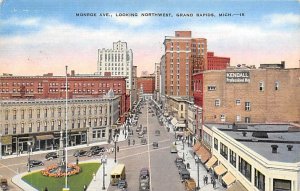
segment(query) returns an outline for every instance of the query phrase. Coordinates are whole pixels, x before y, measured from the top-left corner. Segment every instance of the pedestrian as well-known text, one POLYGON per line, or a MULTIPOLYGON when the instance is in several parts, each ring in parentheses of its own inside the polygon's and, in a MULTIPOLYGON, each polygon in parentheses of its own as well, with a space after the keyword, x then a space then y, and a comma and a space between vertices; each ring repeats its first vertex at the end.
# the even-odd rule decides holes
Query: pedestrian
POLYGON ((206 176, 204 174, 203 178, 204 186, 206 183, 206 176))
POLYGON ((117 146, 117 152, 119 152, 119 146, 117 146))
POLYGON ((130 139, 128 139, 128 146, 130 146, 130 139))
POLYGON ((214 179, 211 175, 211 184, 213 184, 214 179))
POLYGON ((83 187, 83 191, 86 191, 87 190, 87 186, 85 184, 83 187))
POLYGON ((216 187, 216 183, 215 179, 213 179, 213 184, 212 182, 213 185, 214 190, 216 187))
POLYGON ((48 191, 48 189, 49 188, 45 187, 44 191, 48 191))
POLYGON ((124 130, 123 128, 122 133, 124 136, 124 130))
POLYGON ((208 184, 208 177, 209 176, 205 175, 205 183, 208 184))
POLYGON ((135 145, 135 140, 133 138, 133 145, 135 145))

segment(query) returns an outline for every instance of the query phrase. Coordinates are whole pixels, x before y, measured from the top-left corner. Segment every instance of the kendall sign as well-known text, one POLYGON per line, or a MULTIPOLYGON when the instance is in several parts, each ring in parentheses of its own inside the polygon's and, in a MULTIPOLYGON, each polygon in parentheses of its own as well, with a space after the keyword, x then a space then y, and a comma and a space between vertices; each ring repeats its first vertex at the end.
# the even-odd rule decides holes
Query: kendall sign
POLYGON ((250 73, 248 72, 227 72, 226 75, 226 82, 229 83, 249 83, 250 81, 250 73))

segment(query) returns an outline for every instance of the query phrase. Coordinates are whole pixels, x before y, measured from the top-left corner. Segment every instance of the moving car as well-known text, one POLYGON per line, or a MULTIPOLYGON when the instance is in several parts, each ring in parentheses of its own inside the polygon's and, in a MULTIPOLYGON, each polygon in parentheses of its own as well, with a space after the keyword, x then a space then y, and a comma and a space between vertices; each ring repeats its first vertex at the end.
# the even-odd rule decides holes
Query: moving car
POLYGON ((146 145, 147 143, 147 142, 146 138, 142 138, 141 141, 141 145, 146 145))
POLYGON ((117 187, 120 189, 127 188, 127 181, 125 180, 119 180, 117 187))
POLYGON ((145 167, 141 169, 140 172, 140 178, 142 179, 149 178, 149 172, 148 168, 145 167))
POLYGON ((1 178, 0 183, 0 188, 4 191, 8 190, 8 182, 6 178, 1 178))
POLYGON ((183 159, 179 157, 177 157, 174 162, 176 163, 174 164, 178 167, 180 163, 183 163, 183 159))
POLYGON ((73 156, 75 157, 79 157, 86 156, 87 155, 87 151, 83 150, 78 150, 74 152, 73 156))
POLYGON ((104 148, 104 150, 100 149, 96 150, 91 150, 86 153, 87 156, 89 157, 97 155, 102 155, 105 150, 104 148))
POLYGON ((149 185, 150 177, 148 168, 143 168, 140 170, 139 185, 139 191, 148 191, 150 188, 150 183, 149 185))
POLYGON ((177 148, 173 143, 170 147, 170 152, 173 153, 177 153, 178 152, 177 148))
POLYGON ((158 148, 158 142, 153 142, 153 148, 156 149, 158 148))
POLYGON ((49 152, 51 153, 47 153, 45 157, 46 160, 52 160, 56 158, 58 158, 58 156, 57 152, 49 152))
MULTIPOLYGON (((37 160, 30 160, 29 163, 31 168, 37 166, 42 166, 45 164, 41 161, 37 160)), ((28 167, 28 162, 27 165, 28 167)))

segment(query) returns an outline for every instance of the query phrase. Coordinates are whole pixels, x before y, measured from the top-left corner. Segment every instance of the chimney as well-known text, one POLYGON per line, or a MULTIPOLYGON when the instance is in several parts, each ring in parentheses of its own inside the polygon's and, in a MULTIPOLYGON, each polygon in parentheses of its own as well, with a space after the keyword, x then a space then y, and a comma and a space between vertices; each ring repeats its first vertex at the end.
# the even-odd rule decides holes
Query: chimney
POLYGON ((293 145, 287 145, 288 151, 292 151, 293 145))
POLYGON ((278 145, 271 145, 272 149, 272 153, 277 153, 277 151, 278 145))
POLYGON ((75 76, 75 70, 71 70, 71 76, 75 76))
POLYGON ((244 131, 243 133, 242 131, 243 137, 246 137, 247 132, 244 131))
POLYGON ((281 61, 281 68, 284 69, 285 69, 285 61, 281 61))

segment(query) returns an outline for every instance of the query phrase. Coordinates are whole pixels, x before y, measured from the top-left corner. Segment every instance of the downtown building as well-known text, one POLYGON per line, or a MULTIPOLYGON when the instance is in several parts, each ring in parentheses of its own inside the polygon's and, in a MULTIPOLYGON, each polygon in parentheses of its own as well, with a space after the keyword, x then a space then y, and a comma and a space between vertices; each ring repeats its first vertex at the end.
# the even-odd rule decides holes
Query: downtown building
POLYGON ((137 82, 138 94, 139 100, 145 100, 152 99, 155 92, 155 75, 145 75, 147 76, 142 76, 137 78, 137 82))
POLYGON ((288 68, 290 69, 267 67, 263 65, 259 69, 244 66, 227 68, 226 70, 215 70, 205 71, 194 75, 195 80, 194 87, 195 91, 194 95, 195 103, 199 104, 203 109, 203 121, 215 123, 248 123, 289 122, 300 122, 300 83, 299 79, 300 75, 300 68, 288 68))
POLYGON ((14 154, 18 154, 24 151, 28 151, 29 142, 33 151, 58 149, 60 141, 60 134, 66 130, 66 112, 67 114, 67 127, 69 139, 69 146, 105 141, 111 138, 112 134, 112 127, 115 126, 115 122, 119 119, 120 113, 120 109, 121 95, 114 95, 112 88, 107 94, 101 97, 79 98, 70 98, 66 105, 66 99, 59 98, 37 99, 8 99, 0 101, 1 106, 0 111, 0 133, 2 152, 0 156, 14 154), (66 111, 67 104, 67 113, 66 111))
POLYGON ((105 76, 109 75, 115 77, 115 76, 122 77, 126 77, 126 94, 131 97, 129 99, 130 107, 131 109, 134 101, 134 96, 130 96, 131 92, 133 89, 133 58, 133 54, 132 50, 127 48, 127 44, 128 43, 119 41, 117 42, 113 42, 113 48, 111 49, 107 49, 103 48, 98 50, 97 72, 97 74, 101 76, 105 76))

